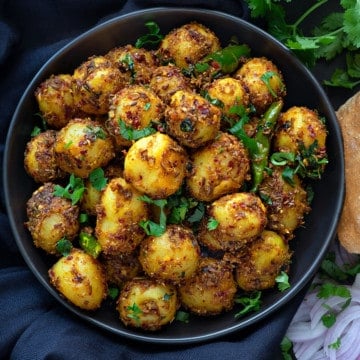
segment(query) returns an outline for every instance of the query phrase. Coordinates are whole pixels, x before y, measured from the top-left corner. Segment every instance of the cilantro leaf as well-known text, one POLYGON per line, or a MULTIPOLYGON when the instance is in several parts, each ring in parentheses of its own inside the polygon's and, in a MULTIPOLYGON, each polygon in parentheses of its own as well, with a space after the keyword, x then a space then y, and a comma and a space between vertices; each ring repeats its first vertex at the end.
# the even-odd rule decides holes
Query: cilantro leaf
POLYGON ((71 200, 72 204, 73 205, 77 204, 81 199, 85 189, 84 183, 82 179, 77 177, 76 178, 74 174, 70 174, 69 182, 66 187, 63 187, 59 185, 55 185, 54 190, 54 196, 57 196, 65 198, 71 200))
POLYGON ((135 129, 130 126, 128 126, 121 118, 118 123, 119 125, 120 130, 120 134, 124 139, 129 140, 137 140, 144 137, 148 136, 156 132, 156 128, 155 130, 151 125, 147 127, 140 129, 135 129))
POLYGON ((252 293, 248 296, 243 296, 235 298, 235 303, 241 304, 243 307, 239 312, 235 314, 235 318, 239 318, 248 313, 253 311, 257 311, 260 309, 261 303, 261 295, 262 295, 261 291, 257 291, 252 293))
POLYGON ((275 280, 278 285, 278 288, 281 292, 286 290, 286 289, 290 288, 289 278, 286 272, 282 271, 281 272, 278 276, 277 276, 275 280))
POLYGON ((55 247, 58 253, 65 257, 69 255, 73 246, 70 240, 69 240, 65 237, 63 237, 57 242, 55 247))
POLYGON ((165 233, 166 229, 167 219, 164 209, 167 203, 167 199, 162 199, 154 200, 150 198, 146 195, 142 195, 139 199, 149 204, 157 205, 160 209, 160 214, 159 223, 155 223, 154 221, 150 220, 144 220, 140 221, 139 225, 143 228, 146 234, 150 236, 156 236, 156 237, 160 236, 165 233))
POLYGON ((104 172, 102 168, 96 168, 98 169, 94 169, 89 175, 89 179, 91 184, 96 190, 100 191, 105 188, 105 187, 107 184, 107 179, 104 175, 104 172))

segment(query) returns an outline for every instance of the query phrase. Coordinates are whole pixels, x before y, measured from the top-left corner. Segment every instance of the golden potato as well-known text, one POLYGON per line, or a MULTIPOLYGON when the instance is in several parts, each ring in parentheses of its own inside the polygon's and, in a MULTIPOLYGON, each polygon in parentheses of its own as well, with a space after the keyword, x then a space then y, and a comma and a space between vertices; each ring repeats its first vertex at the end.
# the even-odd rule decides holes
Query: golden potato
POLYGON ((122 89, 111 98, 110 107, 106 124, 106 126, 109 132, 113 137, 117 146, 130 146, 133 141, 123 137, 121 132, 120 121, 123 121, 126 126, 136 130, 139 130, 150 126, 152 122, 156 123, 162 120, 165 107, 164 103, 162 101, 151 89, 141 85, 131 85, 122 89))
POLYGON ((180 285, 178 289, 181 304, 187 309, 193 313, 203 316, 215 315, 231 309, 234 303, 234 299, 237 289, 232 270, 224 261, 208 257, 202 257, 197 270, 193 276, 186 280, 184 284, 180 285))
POLYGON ((181 69, 173 64, 168 65, 160 66, 155 69, 152 75, 149 85, 152 90, 167 104, 170 103, 171 97, 175 92, 179 90, 192 91, 190 80, 182 73, 181 69))
POLYGON ((58 132, 54 146, 55 157, 58 165, 62 170, 68 173, 72 173, 81 178, 87 178, 91 172, 97 168, 105 166, 115 156, 113 143, 104 128, 101 124, 88 118, 84 119, 77 118, 72 120, 58 132))
POLYGON ((187 155, 184 149, 174 140, 169 135, 157 132, 149 136, 140 139, 133 144, 129 149, 125 157, 124 166, 124 177, 130 183, 139 191, 146 194, 155 199, 163 199, 175 193, 181 186, 185 175, 187 160, 187 155))
POLYGON ((55 129, 59 129, 66 125, 70 119, 78 115, 78 110, 74 102, 73 89, 73 77, 69 74, 61 74, 57 75, 52 75, 47 79, 41 83, 35 91, 35 97, 37 101, 41 115, 48 125, 55 129))
POLYGON ((235 271, 235 278, 239 287, 245 291, 252 291, 268 289, 274 287, 276 283, 275 279, 279 274, 281 270, 287 270, 290 261, 291 255, 288 244, 282 236, 273 231, 265 230, 258 239, 254 241, 245 248, 243 256, 240 258, 235 271))
POLYGON ((108 59, 121 71, 123 77, 127 78, 127 83, 136 84, 148 84, 154 71, 158 65, 158 59, 153 51, 142 48, 137 48, 130 44, 110 50, 105 56, 108 59))
POLYGON ((303 147, 308 149, 316 143, 316 147, 314 148, 313 155, 320 159, 326 157, 326 144, 327 130, 325 125, 317 112, 306 107, 302 106, 293 106, 286 111, 280 114, 274 136, 274 151, 292 152, 296 154, 300 153, 303 147))
POLYGON ((223 113, 226 117, 234 117, 230 110, 236 106, 241 106, 245 109, 247 109, 249 105, 249 96, 245 89, 240 80, 230 77, 223 78, 216 79, 209 84, 206 90, 211 99, 215 99, 221 101, 221 109, 223 113))
POLYGON ((35 190, 30 198, 27 202, 27 220, 26 225, 33 239, 35 246, 41 248, 51 254, 57 254, 56 243, 64 237, 69 240, 73 240, 78 233, 79 229, 79 220, 78 222, 79 209, 77 205, 72 205, 70 200, 60 197, 54 195, 55 188, 55 184, 51 183, 46 183, 35 190))
POLYGON ((68 256, 60 258, 48 271, 50 282, 65 298, 78 307, 85 310, 95 310, 99 308, 102 302, 107 296, 107 286, 104 272, 99 261, 80 249, 73 248, 68 256))
POLYGON ((47 130, 35 136, 27 143, 24 155, 24 166, 26 171, 36 182, 41 183, 49 182, 65 177, 66 173, 60 169, 56 161, 54 150, 54 145, 56 137, 56 130, 47 130))
POLYGON ((282 174, 283 168, 276 167, 278 168, 273 169, 272 174, 267 176, 259 187, 259 192, 264 198, 268 199, 266 203, 268 218, 268 222, 267 227, 272 230, 284 235, 289 239, 293 237, 294 230, 303 224, 304 215, 310 211, 310 208, 307 197, 307 193, 303 187, 299 178, 296 174, 293 177, 293 184, 290 184, 283 179, 282 174))
POLYGON ((234 75, 235 78, 240 80, 249 95, 250 102, 255 108, 258 113, 263 113, 276 99, 284 97, 286 94, 286 89, 282 74, 275 64, 270 60, 264 57, 253 57, 247 61, 238 69, 234 75))
POLYGON ((148 220, 149 214, 147 204, 139 199, 141 195, 132 185, 128 183, 122 178, 112 178, 102 193, 100 203, 96 208, 97 214, 95 232, 97 238, 105 254, 110 254, 127 253, 133 251, 145 237, 145 233, 139 224, 143 220, 148 220))
POLYGON ((208 28, 202 24, 195 22, 191 22, 174 29, 165 36, 160 45, 157 51, 157 54, 164 63, 172 62, 177 66, 181 68, 187 68, 192 64, 199 62, 204 57, 209 54, 219 50, 221 46, 218 37, 208 28))
POLYGON ((221 110, 198 94, 182 90, 178 90, 171 98, 170 104, 165 111, 165 118, 168 128, 169 134, 177 139, 181 145, 192 148, 196 148, 204 145, 209 141, 215 138, 220 128, 221 118, 221 110))
POLYGON ((73 76, 74 82, 74 102, 77 107, 87 114, 96 115, 102 115, 107 113, 109 109, 109 97, 127 84, 127 80, 115 65, 103 56, 94 56, 91 57, 74 70, 73 76))
POLYGON ((266 208, 259 197, 253 193, 241 192, 233 194, 225 195, 210 204, 207 209, 207 215, 202 222, 198 241, 212 250, 228 250, 241 248, 261 234, 265 227, 267 222, 266 208), (216 228, 208 227, 208 221, 217 223, 216 228))
POLYGON ((165 325, 170 323, 174 320, 179 304, 176 288, 173 286, 164 282, 159 282, 153 279, 143 278, 136 278, 125 283, 121 291, 117 304, 117 308, 121 320, 125 325, 149 331, 153 331, 158 330, 165 325))
POLYGON ((199 149, 192 153, 190 157, 191 163, 191 170, 186 180, 187 187, 191 195, 198 200, 210 202, 226 194, 232 193, 239 190, 249 175, 250 162, 248 152, 242 143, 233 135, 221 132, 215 140, 208 145, 199 149))
POLYGON ((141 265, 138 259, 137 250, 129 253, 109 254, 102 254, 100 260, 104 268, 106 276, 107 282, 110 284, 116 285, 121 288, 125 282, 134 278, 138 276, 142 273, 141 265))
POLYGON ((176 284, 190 277, 196 271, 200 256, 200 249, 196 239, 192 231, 180 225, 168 225, 164 234, 160 236, 150 236, 144 239, 140 245, 139 260, 146 274, 154 278, 171 281, 176 284))

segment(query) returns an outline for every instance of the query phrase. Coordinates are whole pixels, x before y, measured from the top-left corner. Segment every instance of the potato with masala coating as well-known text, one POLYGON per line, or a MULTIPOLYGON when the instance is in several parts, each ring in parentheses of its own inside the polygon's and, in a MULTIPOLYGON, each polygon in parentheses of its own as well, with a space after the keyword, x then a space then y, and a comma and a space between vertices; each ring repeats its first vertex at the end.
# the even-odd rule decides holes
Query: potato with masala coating
POLYGON ((265 230, 259 237, 245 248, 241 257, 240 258, 235 270, 235 278, 237 283, 241 289, 248 292, 253 291, 258 291, 268 289, 274 287, 276 283, 276 278, 282 270, 287 271, 290 262, 291 254, 287 241, 279 234, 273 231, 265 230))
POLYGON ((169 135, 158 132, 138 140, 130 147, 125 157, 124 166, 124 177, 130 183, 140 192, 144 193, 154 199, 163 199, 175 193, 181 186, 186 173, 187 155, 184 149, 173 139, 169 135))
POLYGON ((197 150, 190 155, 191 169, 186 179, 186 185, 191 195, 195 198, 201 201, 211 202, 223 195, 239 191, 244 182, 249 176, 250 161, 248 153, 242 142, 232 135, 224 132, 220 132, 216 139, 206 146, 197 150))
POLYGON ((140 85, 129 85, 112 96, 110 103, 110 107, 106 124, 106 128, 113 137, 118 148, 129 147, 133 142, 133 138, 128 136, 124 137, 124 131, 127 135, 126 128, 129 127, 135 130, 140 130, 150 126, 154 123, 158 123, 162 120, 165 108, 165 105, 159 97, 150 88, 140 85))
POLYGON ((55 157, 58 165, 62 170, 68 173, 72 173, 81 178, 87 178, 94 169, 107 165, 111 159, 115 157, 114 147, 111 139, 104 128, 101 123, 94 121, 89 118, 82 119, 78 118, 72 120, 64 127, 58 131, 54 146, 55 157))
POLYGON ((25 224, 31 235, 35 245, 50 254, 58 254, 56 247, 57 242, 64 237, 70 241, 74 239, 78 233, 79 229, 79 207, 76 205, 72 205, 71 200, 54 195, 55 188, 55 184, 51 183, 46 183, 35 190, 27 202, 27 221, 25 224))
POLYGON ((172 62, 177 66, 184 69, 198 62, 207 55, 216 51, 220 50, 221 46, 219 38, 215 34, 214 32, 204 25, 194 21, 174 29, 167 34, 160 43, 157 53, 162 62, 167 63, 172 62))
POLYGON ((260 114, 264 113, 267 108, 277 99, 282 98, 286 95, 286 88, 282 74, 275 64, 270 60, 264 57, 253 57, 247 61, 238 69, 234 75, 235 78, 240 80, 248 93, 250 102, 255 108, 257 113, 260 114))
POLYGON ((104 56, 109 60, 118 68, 128 84, 148 84, 154 71, 158 67, 159 63, 154 51, 135 47, 128 43, 127 45, 115 48, 110 51, 104 56))
POLYGON ((208 257, 202 257, 197 270, 194 275, 185 281, 185 283, 180 285, 178 289, 181 305, 191 312, 201 316, 205 316, 216 315, 229 310, 233 307, 234 299, 237 289, 233 274, 232 267, 222 260, 208 257))
POLYGON ((271 174, 267 175, 259 187, 259 192, 262 197, 267 200, 265 202, 267 209, 268 222, 267 227, 283 235, 288 239, 293 238, 295 229, 302 225, 304 221, 304 217, 310 210, 310 206, 308 200, 308 196, 306 191, 303 187, 299 177, 295 174, 292 178, 292 184, 289 184, 282 176, 283 167, 276 167, 272 169, 271 174))
POLYGON ((267 221, 266 207, 258 196, 253 193, 247 192, 238 192, 229 195, 225 195, 216 200, 209 205, 206 212, 206 216, 202 222, 198 239, 200 243, 212 250, 216 251, 221 250, 233 250, 240 249, 259 236, 265 228, 267 221), (216 224, 215 228, 209 225, 209 222, 216 224))
POLYGON ((150 236, 144 239, 140 245, 139 260, 143 269, 148 276, 177 284, 191 276, 197 268, 200 256, 200 249, 192 230, 181 225, 168 225, 164 234, 157 236, 150 236))
POLYGON ((118 91, 127 84, 127 78, 124 77, 117 67, 103 56, 92 56, 78 67, 74 71, 73 75, 74 83, 73 89, 74 93, 74 103, 78 108, 87 114, 94 115, 103 115, 107 113, 109 109, 109 99, 111 95, 118 91))
POLYGON ((40 133, 30 139, 26 145, 26 148, 24 154, 24 167, 28 175, 32 177, 36 183, 41 183, 50 182, 65 177, 66 173, 60 169, 55 158, 54 147, 57 132, 54 130, 47 130, 40 133))
POLYGON ((48 271, 50 282, 63 296, 76 306, 85 310, 95 310, 99 308, 102 302, 107 296, 107 287, 105 275, 102 267, 99 261, 84 251, 79 249, 73 248, 68 256, 61 257, 48 271))
POLYGON ((121 321, 127 326, 138 328, 148 331, 155 331, 170 323, 174 320, 179 304, 177 292, 176 288, 172 285, 152 279, 146 278, 135 278, 126 282, 120 293, 117 303, 117 308, 121 321))
POLYGON ((74 78, 69 74, 61 74, 57 75, 52 75, 40 84, 35 91, 35 95, 39 108, 42 117, 49 126, 55 129, 59 129, 66 125, 70 119, 78 115, 79 111, 75 104, 73 92, 74 78))
POLYGON ((111 179, 102 193, 100 203, 96 208, 97 212, 95 231, 96 236, 104 253, 109 254, 127 253, 135 250, 135 249, 145 237, 145 233, 139 224, 142 221, 146 221, 149 217, 148 205, 140 199, 141 194, 130 184, 120 177, 111 179))
POLYGON ((213 105, 207 100, 198 94, 182 90, 178 90, 171 98, 170 104, 165 111, 165 120, 168 127, 169 134, 178 140, 181 145, 191 148, 197 148, 204 145, 215 138, 220 130, 221 118, 221 111, 217 106, 213 105))

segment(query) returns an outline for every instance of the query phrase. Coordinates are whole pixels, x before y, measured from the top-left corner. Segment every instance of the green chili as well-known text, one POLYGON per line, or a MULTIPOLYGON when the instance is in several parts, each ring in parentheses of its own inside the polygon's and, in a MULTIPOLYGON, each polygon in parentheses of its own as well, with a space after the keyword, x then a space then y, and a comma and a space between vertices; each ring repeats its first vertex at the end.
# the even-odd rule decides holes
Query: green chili
POLYGON ((277 119, 282 109, 283 105, 283 101, 279 100, 271 104, 270 106, 263 116, 257 128, 257 131, 254 137, 257 146, 255 150, 251 151, 252 169, 253 182, 251 191, 256 192, 263 179, 264 175, 264 169, 268 166, 268 162, 270 147, 270 143, 273 131, 276 124, 277 119))

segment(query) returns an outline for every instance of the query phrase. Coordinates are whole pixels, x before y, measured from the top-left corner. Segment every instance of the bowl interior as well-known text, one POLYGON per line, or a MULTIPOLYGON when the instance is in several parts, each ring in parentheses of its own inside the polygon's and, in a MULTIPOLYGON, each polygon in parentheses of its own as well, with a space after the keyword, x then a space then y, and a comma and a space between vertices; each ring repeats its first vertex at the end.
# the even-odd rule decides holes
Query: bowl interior
POLYGON ((29 85, 19 103, 12 120, 7 139, 4 162, 4 179, 7 208, 12 228, 19 248, 28 265, 43 285, 53 296, 73 313, 102 328, 123 336, 137 340, 161 343, 188 343, 208 340, 249 326, 263 319, 295 296, 314 275, 329 244, 335 235, 344 195, 344 169, 341 136, 334 111, 322 89, 310 72, 283 46, 267 34, 241 19, 219 12, 181 8, 157 8, 137 12, 110 20, 85 33, 70 43, 53 56, 40 70, 29 85), (312 205, 312 212, 307 216, 305 226, 297 231, 297 235, 291 244, 294 254, 290 274, 291 288, 283 293, 274 290, 264 293, 262 309, 239 320, 234 318, 235 310, 215 317, 205 318, 192 317, 189 324, 176 322, 156 333, 143 333, 125 328, 119 320, 113 304, 107 303, 98 311, 94 313, 83 312, 62 299, 53 288, 49 285, 47 271, 53 260, 49 258, 33 246, 30 236, 23 225, 26 220, 25 205, 33 190, 37 187, 24 171, 23 162, 24 149, 36 120, 36 104, 33 94, 36 87, 51 74, 69 73, 89 56, 103 54, 113 47, 135 42, 138 37, 146 33, 145 21, 154 20, 159 26, 163 34, 176 27, 193 20, 200 22, 212 29, 226 46, 232 36, 236 36, 240 43, 246 43, 251 46, 253 56, 265 56, 274 61, 282 71, 287 87, 286 107, 301 105, 316 109, 326 118, 329 133, 327 145, 329 158, 329 163, 322 180, 314 183, 315 198, 312 205))

